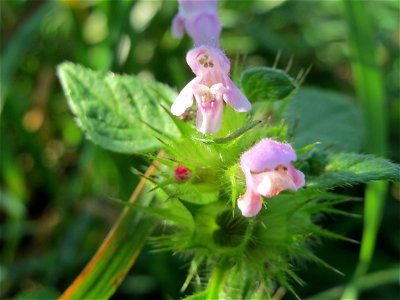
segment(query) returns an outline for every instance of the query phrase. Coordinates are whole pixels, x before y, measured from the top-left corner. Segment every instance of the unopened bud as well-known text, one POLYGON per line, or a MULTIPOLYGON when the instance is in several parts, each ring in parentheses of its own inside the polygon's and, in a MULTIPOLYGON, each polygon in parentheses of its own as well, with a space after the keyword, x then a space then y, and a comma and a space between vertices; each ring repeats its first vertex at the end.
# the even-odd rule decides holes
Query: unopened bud
POLYGON ((188 180, 191 176, 191 170, 182 165, 178 165, 178 166, 175 170, 175 179, 179 182, 184 182, 188 180))

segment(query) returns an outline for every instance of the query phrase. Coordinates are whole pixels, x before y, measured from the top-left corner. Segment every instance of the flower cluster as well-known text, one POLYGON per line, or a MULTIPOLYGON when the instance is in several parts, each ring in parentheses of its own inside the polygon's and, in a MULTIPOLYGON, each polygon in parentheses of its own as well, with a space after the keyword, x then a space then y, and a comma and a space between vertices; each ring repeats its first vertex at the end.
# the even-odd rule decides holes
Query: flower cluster
MULTIPOLYGON (((221 128, 224 103, 231 106, 238 112, 246 112, 251 109, 251 105, 247 98, 236 86, 229 77, 230 67, 230 62, 226 55, 219 49, 219 38, 221 31, 221 25, 218 17, 216 0, 179 0, 179 12, 173 21, 172 30, 175 37, 181 38, 185 30, 193 40, 195 47, 188 52, 186 58, 187 63, 196 76, 184 87, 175 100, 171 108, 172 114, 179 116, 183 115, 187 109, 193 105, 193 100, 196 100, 197 111, 196 124, 197 130, 205 134, 216 134, 221 128)), ((296 160, 295 150, 288 144, 280 143, 270 139, 264 139, 242 155, 240 162, 241 167, 246 179, 246 192, 238 200, 238 206, 244 217, 256 216, 262 207, 261 196, 268 198, 275 196, 285 189, 295 191, 304 185, 304 174, 293 167, 291 162, 296 160)))
POLYGON ((221 27, 217 11, 217 0, 208 1, 180 0, 179 14, 174 18, 173 25, 173 32, 176 37, 183 37, 184 28, 192 38, 196 47, 189 51, 186 58, 187 63, 190 67, 196 77, 185 86, 176 99, 171 107, 171 111, 174 115, 179 116, 183 114, 193 103, 193 97, 196 101, 197 107, 196 127, 201 133, 215 134, 220 130, 221 126, 224 102, 230 105, 238 112, 245 112, 251 110, 251 104, 247 99, 229 78, 230 62, 226 56, 218 47, 221 27))

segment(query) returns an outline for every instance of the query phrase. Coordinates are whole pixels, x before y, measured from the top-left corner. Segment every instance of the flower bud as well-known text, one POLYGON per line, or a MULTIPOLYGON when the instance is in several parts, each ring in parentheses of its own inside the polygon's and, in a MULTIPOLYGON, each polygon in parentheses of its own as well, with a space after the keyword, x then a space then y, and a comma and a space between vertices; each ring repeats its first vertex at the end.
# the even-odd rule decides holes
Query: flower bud
POLYGON ((185 182, 190 179, 191 175, 191 170, 182 165, 178 165, 178 167, 176 168, 174 173, 176 181, 181 182, 185 182))

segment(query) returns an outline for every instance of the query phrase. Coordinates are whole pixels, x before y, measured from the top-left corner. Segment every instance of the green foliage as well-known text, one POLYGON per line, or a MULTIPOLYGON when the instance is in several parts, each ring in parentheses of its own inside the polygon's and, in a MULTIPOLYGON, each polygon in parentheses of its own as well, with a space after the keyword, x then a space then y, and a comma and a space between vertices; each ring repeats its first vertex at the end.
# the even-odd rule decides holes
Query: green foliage
POLYGON ((327 159, 327 163, 324 168, 324 173, 317 177, 308 179, 307 182, 307 186, 311 188, 331 188, 336 186, 349 185, 360 183, 364 183, 375 180, 381 180, 400 181, 400 166, 385 159, 376 157, 372 155, 367 155, 352 153, 339 153, 337 154, 330 154, 327 159))
MULTIPOLYGON (((171 197, 176 197, 186 202, 203 205, 213 202, 218 200, 219 192, 218 185, 214 185, 209 183, 204 184, 204 183, 197 183, 187 182, 189 183, 183 184, 176 188, 175 193, 172 189, 170 192, 171 197)), ((203 171, 199 170, 200 174, 203 171)), ((196 174, 201 176, 199 173, 196 174)))
POLYGON ((286 98, 295 88, 294 79, 281 70, 267 67, 258 67, 256 68, 252 68, 245 71, 241 74, 240 81, 241 88, 250 101, 256 102, 257 101, 274 101, 286 98))
MULTIPOLYGON (((351 64, 354 81, 354 86, 363 111, 364 123, 368 137, 365 141, 368 151, 374 154, 382 156, 387 154, 387 125, 385 109, 385 95, 383 78, 377 62, 378 60, 378 48, 376 42, 376 36, 372 22, 364 3, 350 3, 343 0, 344 12, 350 37, 349 42, 350 54, 352 58, 351 64)), ((342 295, 341 299, 353 298, 357 298, 357 280, 367 272, 373 256, 375 245, 383 211, 384 203, 388 188, 387 182, 370 182, 365 191, 365 205, 364 210, 365 214, 364 225, 359 261, 352 280, 342 295)))
MULTIPOLYGON (((243 132, 221 145, 209 139, 192 138, 191 126, 175 119, 180 131, 190 133, 177 138, 165 138, 163 142, 166 146, 167 157, 190 168, 193 176, 185 183, 172 182, 173 166, 168 162, 158 178, 159 188, 165 192, 166 202, 173 201, 175 197, 181 199, 194 221, 194 226, 174 221, 167 210, 158 212, 160 220, 172 220, 172 229, 153 239, 157 249, 173 249, 185 253, 201 253, 206 259, 208 268, 213 269, 223 261, 224 276, 228 278, 239 269, 246 274, 255 272, 251 280, 262 280, 266 289, 272 280, 294 292, 291 280, 302 284, 302 280, 292 271, 291 261, 309 260, 322 265, 336 272, 341 273, 313 254, 312 245, 318 236, 332 239, 351 240, 317 226, 314 222, 315 215, 323 212, 347 216, 354 216, 331 207, 350 198, 322 192, 321 189, 347 184, 351 184, 384 178, 394 180, 398 178, 398 167, 387 160, 354 153, 346 154, 324 153, 313 144, 304 146, 300 151, 300 157, 314 159, 322 166, 318 174, 307 178, 309 188, 295 193, 282 193, 278 196, 266 200, 267 209, 262 210, 255 219, 245 219, 235 207, 235 202, 239 194, 244 191, 244 179, 238 164, 240 154, 268 132, 275 132, 280 126, 269 126, 267 131, 265 124, 243 132), (234 257, 243 257, 239 263, 234 257), (206 190, 219 192, 208 194, 206 190), (203 187, 204 191, 199 190, 195 187, 203 187), (193 229, 188 232, 187 228, 193 229)), ((229 127, 230 118, 226 118, 233 112, 227 110, 224 114, 223 125, 224 133, 235 132, 235 127, 229 127)), ((212 296, 221 292, 216 287, 223 283, 218 281, 213 283, 214 274, 210 280, 212 296)), ((257 287, 250 284, 247 291, 253 296, 257 287)), ((224 281, 223 285, 230 286, 229 281, 224 281)))
MULTIPOLYGON (((294 292, 290 281, 303 282, 292 271, 291 262, 305 260, 312 261, 338 272, 312 253, 313 244, 317 242, 319 237, 342 239, 340 235, 319 228, 313 221, 316 213, 331 212, 332 204, 348 201, 348 198, 332 194, 303 190, 296 193, 285 193, 266 201, 267 209, 262 210, 255 219, 244 218, 240 214, 234 215, 222 206, 216 204, 205 206, 201 209, 188 208, 194 214, 197 221, 193 237, 197 241, 189 245, 186 250, 202 250, 208 261, 208 268, 215 270, 216 265, 224 271, 224 287, 217 291, 218 297, 231 299, 246 298, 268 288, 271 281, 276 281, 281 285, 294 292)), ((217 285, 212 276, 210 287, 217 285)), ((174 243, 175 238, 171 237, 167 241, 174 243)))
MULTIPOLYGON (((351 240, 319 227, 312 221, 316 213, 326 212, 347 215, 331 207, 335 203, 342 201, 342 197, 320 192, 324 188, 330 188, 335 186, 379 179, 397 179, 399 167, 385 160, 358 154, 332 154, 324 155, 315 145, 327 130, 336 130, 346 120, 358 115, 356 110, 348 101, 337 95, 321 91, 301 89, 294 100, 301 107, 300 132, 295 132, 294 140, 303 145, 299 152, 303 158, 314 160, 320 165, 320 169, 314 177, 306 178, 309 189, 291 193, 284 193, 266 201, 267 207, 254 219, 243 218, 235 205, 236 198, 245 189, 243 175, 238 166, 240 155, 260 139, 271 135, 285 140, 287 131, 282 129, 282 124, 263 124, 258 121, 250 121, 243 117, 232 120, 236 113, 231 109, 225 108, 221 132, 214 139, 197 134, 190 123, 186 123, 177 118, 164 109, 160 111, 166 119, 165 123, 172 124, 180 131, 180 135, 164 134, 164 128, 160 128, 156 122, 146 125, 149 131, 160 143, 166 152, 166 157, 155 159, 164 165, 159 171, 156 178, 147 178, 154 186, 153 191, 160 199, 149 207, 135 204, 125 204, 133 211, 145 213, 163 221, 163 228, 152 240, 158 250, 172 250, 184 253, 201 253, 207 262, 208 267, 214 269, 207 293, 207 297, 220 296, 222 285, 229 285, 224 278, 237 267, 243 272, 254 272, 253 279, 262 282, 267 289, 270 282, 275 281, 295 294, 290 280, 302 284, 302 280, 292 270, 291 261, 310 260, 331 268, 329 265, 313 254, 310 235, 345 240, 351 240), (308 109, 312 106, 306 100, 319 101, 323 95, 325 105, 321 105, 319 112, 334 118, 326 120, 321 129, 315 129, 307 123, 308 109), (191 170, 191 177, 183 183, 174 180, 174 168, 180 163, 191 170), (241 262, 236 262, 235 257, 245 256, 241 262)), ((335 142, 330 149, 343 146, 344 140, 350 140, 348 135, 341 140, 335 142)), ((289 121, 294 122, 298 115, 293 116, 289 113, 294 109, 289 106, 286 111, 289 121)), ((123 265, 117 265, 107 276, 114 276, 123 265)), ((256 286, 248 285, 248 292, 252 295, 257 293, 256 286)), ((98 77, 98 86, 103 81, 108 85, 109 77, 98 77)), ((116 98, 108 111, 114 112, 113 106, 119 107, 116 98)), ((89 91, 79 93, 85 100, 89 91)), ((348 128, 341 128, 338 134, 343 135, 348 128)), ((87 115, 83 114, 78 116, 84 120, 87 115)), ((142 81, 143 89, 149 88, 142 81)), ((93 115, 102 121, 101 115, 93 115)), ((91 115, 90 109, 86 114, 91 115)), ((101 284, 98 288, 105 288, 101 284)))
POLYGON ((321 142, 321 147, 333 150, 351 151, 359 151, 361 147, 363 132, 360 112, 357 107, 350 98, 341 94, 316 88, 299 88, 283 113, 288 124, 294 147, 299 148, 317 142, 321 142))
POLYGON ((0 93, 0 113, 1 115, 5 99, 10 82, 14 75, 18 66, 18 64, 26 51, 30 48, 30 45, 39 31, 39 28, 43 19, 48 15, 54 11, 55 7, 54 3, 46 3, 27 20, 23 25, 19 27, 17 32, 11 41, 7 45, 1 55, 1 60, 2 64, 1 68, 0 77, 1 86, 0 93))
MULTIPOLYGON (((299 152, 302 158, 319 165, 318 171, 307 178, 308 189, 292 193, 284 193, 266 201, 267 207, 254 219, 243 218, 234 204, 244 187, 244 179, 238 165, 240 155, 260 139, 271 135, 281 140, 287 139, 286 127, 281 124, 265 124, 242 117, 235 119, 237 113, 228 108, 224 111, 222 131, 214 138, 196 133, 191 123, 185 123, 169 113, 167 108, 155 102, 158 96, 165 103, 173 93, 161 84, 145 82, 133 77, 96 73, 78 66, 68 63, 61 65, 59 73, 69 97, 71 107, 83 129, 100 145, 109 149, 128 153, 153 150, 162 146, 166 152, 166 158, 156 158, 163 166, 159 171, 156 178, 147 178, 155 188, 148 195, 156 194, 159 199, 150 206, 137 204, 123 203, 134 212, 145 213, 163 222, 163 228, 152 240, 158 250, 171 250, 190 253, 201 253, 207 262, 208 267, 214 269, 207 292, 207 297, 221 297, 222 286, 229 285, 224 278, 237 268, 242 272, 254 272, 253 279, 262 282, 266 289, 271 281, 275 281, 295 294, 290 280, 302 284, 302 280, 292 270, 291 261, 311 260, 334 270, 312 252, 310 235, 345 240, 351 240, 321 228, 312 221, 316 213, 326 212, 352 216, 330 207, 343 199, 320 191, 323 189, 380 179, 394 180, 399 179, 399 167, 386 160, 367 155, 321 152, 315 144, 320 143, 330 150, 358 148, 360 141, 351 137, 359 135, 358 128, 349 126, 348 121, 359 122, 358 112, 348 99, 334 93, 313 89, 300 89, 284 111, 293 135, 294 144, 300 147, 299 152), (184 184, 173 179, 174 168, 179 164, 188 167, 192 174, 184 184), (134 143, 128 138, 130 133, 138 136, 134 143), (180 135, 168 130, 166 126, 178 129, 180 135), (139 96, 144 96, 145 102, 139 105, 139 96), (245 256, 240 263, 233 258, 245 256), (112 96, 110 104, 104 100, 112 96), (137 113, 142 119, 132 118, 137 113), (128 86, 135 86, 134 92, 128 86), (154 112, 148 111, 158 107, 154 112)), ((115 262, 115 266, 101 278, 101 284, 94 284, 87 281, 78 292, 85 296, 93 296, 112 292, 105 282, 123 270, 127 262, 122 259, 115 262)), ((250 76, 248 70, 242 78, 242 83, 260 84, 251 89, 264 97, 278 100, 285 93, 275 96, 258 81, 250 76)), ((102 258, 89 280, 94 280, 108 260, 102 258)), ((120 252, 125 253, 131 247, 141 247, 141 242, 121 246, 120 252)), ((256 286, 247 286, 249 295, 257 294, 256 286)), ((252 77, 265 70, 260 68, 252 77)), ((150 232, 145 230, 143 238, 150 232)), ((281 89, 285 84, 281 81, 281 89)))
POLYGON ((192 231, 194 227, 194 223, 193 218, 186 208, 179 200, 175 199, 172 199, 164 201, 160 203, 154 203, 155 201, 150 206, 146 206, 135 204, 130 203, 125 201, 118 201, 118 203, 135 211, 144 212, 148 214, 159 218, 164 221, 169 221, 177 225, 184 226, 185 230, 192 231))
MULTIPOLYGON (((149 180, 147 195, 161 197, 149 207, 140 202, 130 209, 124 230, 106 251, 107 255, 94 274, 87 273, 91 282, 78 292, 83 298, 104 298, 115 292, 115 299, 183 298, 179 291, 185 276, 182 266, 190 265, 185 294, 196 293, 196 300, 209 297, 207 280, 222 256, 232 256, 231 269, 224 273, 222 289, 218 280, 212 289, 222 297, 234 299, 258 299, 279 298, 293 287, 302 299, 332 286, 339 286, 331 299, 338 299, 349 277, 342 277, 312 264, 303 267, 305 259, 324 264, 315 257, 306 255, 308 250, 322 257, 349 276, 357 259, 358 247, 346 247, 342 242, 326 240, 320 248, 318 234, 338 238, 338 233, 360 232, 361 220, 347 217, 360 212, 365 202, 346 202, 347 197, 323 193, 306 196, 304 189, 298 193, 283 192, 278 198, 266 199, 267 209, 251 220, 243 218, 235 207, 237 198, 244 192, 244 178, 237 163, 241 153, 262 138, 270 137, 283 141, 295 141, 299 159, 297 167, 306 173, 309 193, 313 193, 322 178, 324 186, 346 186, 339 190, 360 198, 364 193, 360 187, 350 188, 348 176, 344 184, 326 168, 332 158, 330 150, 360 151, 359 120, 348 115, 329 130, 318 132, 311 126, 300 132, 297 110, 301 105, 291 107, 295 120, 289 120, 289 136, 286 124, 277 119, 294 93, 278 102, 275 90, 264 91, 266 78, 260 76, 252 98, 254 118, 264 122, 245 133, 240 130, 253 123, 246 114, 238 114, 228 107, 224 111, 224 124, 220 133, 210 137, 224 144, 207 145, 210 136, 197 135, 191 119, 187 124, 174 117, 171 123, 165 110, 151 120, 139 120, 136 114, 112 122, 134 122, 134 127, 117 132, 118 137, 137 129, 146 133, 149 143, 140 142, 141 156, 121 155, 105 151, 86 140, 72 118, 54 72, 57 63, 66 59, 97 70, 110 70, 115 73, 139 74, 129 79, 152 84, 143 78, 153 78, 181 89, 193 75, 183 59, 192 44, 188 37, 181 41, 173 39, 170 33, 170 21, 178 9, 174 1, 2 1, 1 6, 2 67, 1 114, 0 203, 3 207, 0 241, 2 246, 0 273, 0 299, 53 298, 62 293, 86 264, 119 214, 121 206, 104 200, 111 198, 127 199, 138 180, 130 171, 131 167, 142 171, 155 156, 145 152, 148 144, 152 149, 167 148, 167 157, 155 159, 164 165, 149 180), (147 240, 170 252, 153 254, 155 248, 145 247, 131 272, 127 262, 139 253, 128 245, 141 246, 147 240), (181 163, 191 166, 193 176, 187 183, 176 183, 173 177, 174 168, 181 163), (291 224, 310 224, 308 217, 334 231, 330 233, 317 227, 291 228, 291 224), (250 248, 260 251, 261 260, 246 261, 250 248), (345 148, 338 143, 344 124, 352 124, 342 133, 347 136, 345 148), (175 126, 185 135, 196 139, 179 140, 173 131, 175 126), (195 196, 199 187, 203 190, 215 190, 214 195, 195 196), (306 135, 308 130, 312 138, 300 144, 297 134, 306 135), (159 118, 172 125, 169 133, 158 122, 159 118), (301 277, 307 284, 297 290, 295 283, 301 277), (145 231, 155 225, 156 231, 151 239, 145 231), (138 215, 144 216, 139 224, 128 223, 138 215), (280 218, 288 208, 296 214, 280 218), (322 218, 321 211, 337 215, 322 218), (265 243, 256 243, 264 232, 265 243), (313 148, 307 144, 323 142, 313 148), (126 274, 126 282, 117 288, 126 274), (273 230, 274 223, 283 227, 273 230), (262 251, 272 256, 263 258, 262 251)), ((387 153, 392 161, 398 160, 398 78, 398 43, 396 39, 398 12, 395 2, 345 4, 349 6, 365 5, 371 14, 354 10, 355 15, 348 18, 353 34, 346 41, 341 6, 329 1, 308 3, 297 1, 221 1, 218 9, 226 26, 220 42, 232 62, 232 77, 239 80, 240 71, 259 65, 277 65, 289 74, 300 74, 292 83, 302 81, 304 66, 313 65, 306 77, 307 84, 350 94, 349 65, 344 58, 351 52, 351 62, 358 70, 353 76, 359 98, 367 109, 366 125, 376 133, 365 135, 370 146, 381 149, 384 137, 392 137, 387 153), (371 63, 375 52, 368 50, 371 44, 362 39, 368 34, 373 42, 379 36, 379 67, 371 63), (387 124, 390 134, 380 134, 382 120, 387 124), (381 84, 376 77, 377 67, 384 69, 381 84), (381 104, 380 90, 385 96, 385 107, 381 104), (377 31, 371 36, 369 21, 377 31), (357 30, 359 20, 363 30, 357 30)), ((388 270, 390 274, 377 273, 360 277, 355 284, 358 290, 373 287, 362 298, 391 299, 397 296, 397 269, 388 269, 391 262, 397 260, 398 240, 392 229, 398 218, 398 183, 390 187, 379 238, 380 244, 372 262, 372 269, 388 270)), ((378 202, 369 191, 364 218, 370 245, 378 227, 382 202, 378 202)), ((101 78, 97 95, 102 106, 96 116, 110 116, 106 105, 115 98, 100 95, 107 87, 102 80, 112 73, 91 71, 101 78)), ((364 156, 357 165, 364 166, 358 175, 380 178, 370 167, 384 168, 388 161, 377 164, 377 158, 364 156), (368 159, 375 161, 368 167, 368 159)), ((99 145, 113 151, 122 144, 127 153, 137 153, 136 144, 107 142, 116 132, 99 132, 103 140, 99 145)), ((163 102, 167 111, 176 94, 167 88, 168 100, 157 94, 152 109, 163 102)), ((318 105, 314 103, 300 113, 308 120, 318 105)), ((314 119, 317 123, 331 118, 330 112, 325 119, 314 119)), ((344 157, 343 167, 352 159, 344 157)), ((315 299, 328 299, 324 293, 315 299)), ((284 299, 294 299, 289 292, 284 299)), ((338 167, 335 175, 344 171, 338 167)))
POLYGON ((64 63, 57 68, 59 76, 71 108, 83 130, 93 142, 109 150, 126 153, 149 152, 163 147, 149 132, 146 122, 157 129, 162 129, 166 134, 175 135, 176 131, 175 127, 168 116, 164 112, 161 105, 169 106, 176 95, 171 89, 162 84, 140 79, 134 76, 118 75, 110 73, 98 72, 70 63, 64 63))

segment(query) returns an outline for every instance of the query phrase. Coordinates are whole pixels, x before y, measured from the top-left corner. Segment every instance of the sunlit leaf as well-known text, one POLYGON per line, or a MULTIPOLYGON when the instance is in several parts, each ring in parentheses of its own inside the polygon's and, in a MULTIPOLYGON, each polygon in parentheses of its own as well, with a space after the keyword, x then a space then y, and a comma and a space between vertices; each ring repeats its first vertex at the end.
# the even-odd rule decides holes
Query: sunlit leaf
POLYGON ((263 67, 258 67, 249 69, 243 72, 240 79, 240 83, 243 91, 251 102, 267 100, 271 101, 284 99, 295 89, 294 80, 283 71, 278 69, 263 67))
POLYGON ((176 128, 170 118, 164 111, 160 105, 170 106, 170 102, 176 97, 175 93, 168 87, 159 83, 143 80, 135 76, 119 75, 111 73, 97 72, 68 62, 58 66, 58 73, 72 111, 77 118, 78 124, 93 142, 109 150, 126 153, 146 152, 162 148, 162 144, 157 139, 153 138, 146 123, 169 134, 176 134, 176 128))
POLYGON ((293 136, 293 146, 297 148, 301 148, 313 143, 320 142, 322 147, 338 150, 351 151, 359 151, 362 143, 362 123, 360 111, 350 98, 338 93, 315 88, 300 88, 296 93, 286 108, 284 116, 289 126, 290 132, 293 136))

